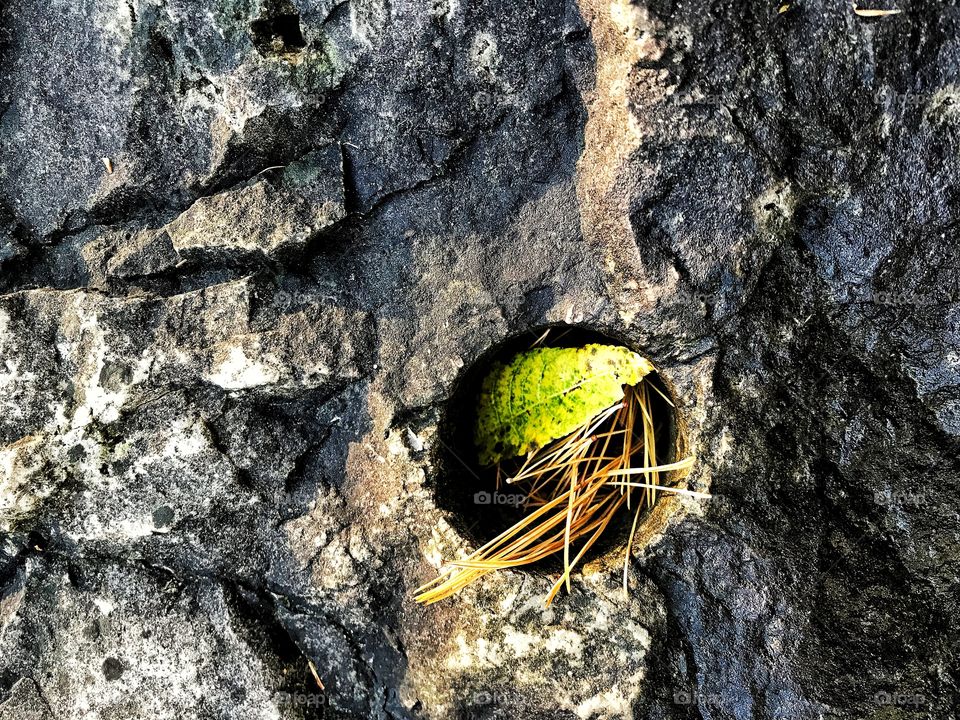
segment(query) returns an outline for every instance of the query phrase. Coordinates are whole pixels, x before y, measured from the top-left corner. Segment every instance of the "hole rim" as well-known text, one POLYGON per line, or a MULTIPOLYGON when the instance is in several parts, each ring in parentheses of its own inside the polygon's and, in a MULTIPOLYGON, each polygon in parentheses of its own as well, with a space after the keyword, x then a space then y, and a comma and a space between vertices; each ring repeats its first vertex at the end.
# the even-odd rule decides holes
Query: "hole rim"
MULTIPOLYGON (((488 542, 526 514, 520 509, 512 516, 470 501, 477 492, 494 492, 494 481, 491 470, 479 468, 472 436, 480 384, 494 361, 511 357, 526 349, 546 331, 564 330, 561 335, 548 338, 544 345, 551 347, 579 347, 594 342, 625 347, 645 357, 649 357, 639 345, 621 332, 584 323, 555 322, 542 324, 504 336, 462 368, 451 385, 452 389, 439 418, 437 433, 438 441, 431 454, 432 472, 426 482, 437 507, 470 552, 488 542), (485 479, 484 472, 491 472, 489 479, 485 479), (463 482, 480 484, 463 486, 463 482), (462 449, 467 443, 469 452, 462 449)), ((685 406, 674 384, 655 362, 655 370, 651 379, 674 404, 673 409, 658 396, 658 411, 668 411, 666 438, 657 438, 658 458, 665 463, 687 455, 689 446, 685 406)), ((622 566, 634 513, 621 510, 611 526, 597 541, 578 566, 578 572, 588 572, 617 565, 622 566)), ((676 494, 659 493, 655 506, 645 509, 637 524, 631 555, 647 544, 639 539, 652 537, 680 507, 676 494)), ((549 558, 511 569, 536 575, 552 576, 562 567, 562 555, 558 552, 549 558)), ((661 481, 678 484, 689 474, 690 470, 669 472, 661 481)), ((510 493, 510 488, 501 486, 500 492, 510 493)))

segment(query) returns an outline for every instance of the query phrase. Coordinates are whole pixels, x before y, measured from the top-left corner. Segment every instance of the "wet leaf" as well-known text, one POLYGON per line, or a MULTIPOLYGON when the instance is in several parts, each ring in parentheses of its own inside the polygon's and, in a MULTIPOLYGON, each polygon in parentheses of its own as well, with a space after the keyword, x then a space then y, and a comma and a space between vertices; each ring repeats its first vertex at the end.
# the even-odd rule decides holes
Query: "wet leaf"
POLYGON ((518 354, 509 364, 496 363, 482 383, 475 437, 481 464, 490 465, 502 459, 523 455, 571 432, 623 398, 623 385, 636 385, 654 367, 648 360, 623 347, 592 344, 579 348, 538 348, 518 354))

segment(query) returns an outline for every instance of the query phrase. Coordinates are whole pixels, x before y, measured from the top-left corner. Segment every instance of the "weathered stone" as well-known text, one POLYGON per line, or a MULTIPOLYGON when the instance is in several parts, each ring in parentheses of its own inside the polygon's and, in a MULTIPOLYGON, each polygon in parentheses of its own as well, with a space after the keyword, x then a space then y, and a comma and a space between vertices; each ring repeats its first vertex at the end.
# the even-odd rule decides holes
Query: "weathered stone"
POLYGON ((254 253, 270 257, 295 248, 302 248, 307 241, 345 216, 340 148, 333 144, 323 149, 315 150, 284 169, 277 184, 265 180, 199 200, 165 228, 165 233, 178 256, 185 260, 195 260, 208 255, 222 259, 254 253))
POLYGON ((176 266, 179 258, 175 251, 169 234, 165 228, 154 231, 149 230, 137 233, 126 243, 118 242, 115 247, 117 248, 108 261, 106 267, 107 275, 123 279, 152 275, 168 271, 176 266))
POLYGON ((43 453, 45 442, 42 436, 31 436, 22 438, 16 442, 0 448, 0 532, 11 532, 17 523, 32 513, 43 499, 53 491, 52 477, 57 473, 49 468, 43 453))
POLYGON ((452 2, 268 0, 46 3, 12 0, 0 7, 0 710, 0 718, 175 718, 538 719, 955 718, 957 709, 960 551, 960 319, 957 266, 960 15, 952 5, 918 0, 891 17, 862 18, 846 3, 684 3, 583 0, 452 2), (674 396, 696 465, 687 481, 713 498, 664 500, 641 522, 623 596, 621 549, 602 549, 548 609, 541 605, 554 576, 543 568, 493 572, 445 603, 416 606, 412 591, 485 537, 469 507, 478 481, 450 457, 450 426, 472 410, 457 402, 466 372, 504 339, 564 322, 605 332, 651 357, 674 396))

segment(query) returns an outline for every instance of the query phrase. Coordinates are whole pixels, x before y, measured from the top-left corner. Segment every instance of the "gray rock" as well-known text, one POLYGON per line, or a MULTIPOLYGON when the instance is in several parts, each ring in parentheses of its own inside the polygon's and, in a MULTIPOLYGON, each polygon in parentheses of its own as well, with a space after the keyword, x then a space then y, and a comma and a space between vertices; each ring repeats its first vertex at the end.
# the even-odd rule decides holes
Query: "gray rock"
POLYGON ((278 187, 267 180, 258 180, 249 185, 199 200, 165 228, 166 242, 171 244, 177 257, 186 261, 202 259, 207 256, 225 261, 237 256, 254 253, 272 257, 295 248, 301 248, 307 241, 345 216, 340 149, 334 144, 310 153, 284 169, 278 187))
POLYGON ((838 3, 698 3, 318 1, 8 3, 0 8, 0 675, 0 718, 421 718, 600 719, 956 718, 960 547, 960 332, 957 287, 957 90, 960 14, 953 5, 917 0, 898 15, 869 19, 838 3), (489 537, 471 500, 478 483, 452 456, 453 426, 467 415, 465 377, 501 342, 553 324, 583 325, 622 340, 652 358, 678 402, 679 420, 698 462, 687 481, 711 500, 664 498, 642 522, 622 594, 622 542, 602 549, 548 609, 542 606, 553 575, 540 567, 492 573, 449 600, 422 608, 411 597, 442 565, 489 537))
POLYGON ((24 677, 19 680, 10 688, 9 697, 0 707, 0 717, 4 720, 47 720, 54 717, 40 694, 37 684, 31 679, 24 677))
MULTIPOLYGON (((138 232, 126 242, 113 245, 115 249, 106 264, 106 276, 122 279, 127 279, 158 274, 173 269, 179 260, 178 254, 175 250, 169 232, 165 229, 138 232)), ((93 262, 104 256, 92 255, 93 262)))
POLYGON ((33 610, 20 613, 4 627, 5 664, 9 671, 24 675, 0 708, 9 717, 127 718, 149 714, 157 718, 206 717, 225 706, 249 717, 305 717, 304 703, 294 702, 294 696, 322 695, 310 677, 310 669, 288 639, 282 647, 275 644, 276 630, 260 616, 259 600, 241 589, 227 587, 201 576, 186 584, 161 568, 102 565, 94 571, 50 558, 28 570, 27 599, 33 610), (169 697, 188 693, 193 699, 189 708, 179 708, 169 703, 169 697))

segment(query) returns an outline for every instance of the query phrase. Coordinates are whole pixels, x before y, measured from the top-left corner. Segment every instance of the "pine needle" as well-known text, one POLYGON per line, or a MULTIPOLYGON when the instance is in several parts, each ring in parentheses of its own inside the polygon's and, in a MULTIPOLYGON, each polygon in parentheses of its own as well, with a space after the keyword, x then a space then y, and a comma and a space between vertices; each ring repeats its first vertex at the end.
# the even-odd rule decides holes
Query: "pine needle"
POLYGON ((871 9, 861 8, 854 4, 853 6, 853 10, 856 15, 867 18, 877 18, 900 14, 903 11, 899 9, 871 9))
MULTIPOLYGON (((564 585, 570 593, 572 573, 624 506, 634 514, 624 557, 623 586, 627 591, 629 562, 641 513, 655 504, 657 490, 708 499, 708 494, 662 484, 659 474, 687 470, 693 465, 693 457, 662 465, 657 462, 656 429, 646 380, 626 389, 623 400, 589 419, 572 433, 526 455, 512 474, 498 464, 496 470, 497 488, 502 480, 527 494, 528 515, 462 560, 455 561, 442 568, 438 577, 417 589, 416 601, 427 605, 448 598, 490 571, 522 566, 562 553, 564 568, 545 599, 548 606, 564 585)), ((654 384, 650 386, 663 397, 668 400, 654 384)))

